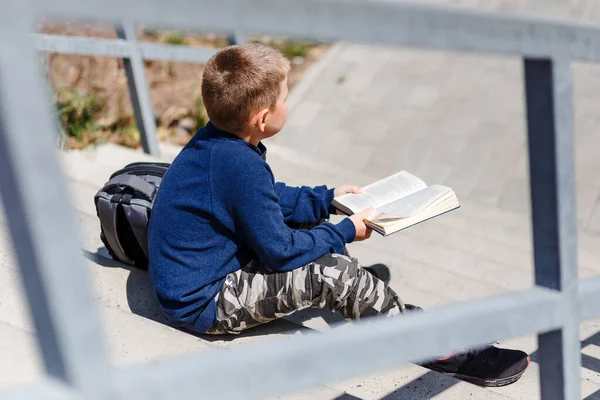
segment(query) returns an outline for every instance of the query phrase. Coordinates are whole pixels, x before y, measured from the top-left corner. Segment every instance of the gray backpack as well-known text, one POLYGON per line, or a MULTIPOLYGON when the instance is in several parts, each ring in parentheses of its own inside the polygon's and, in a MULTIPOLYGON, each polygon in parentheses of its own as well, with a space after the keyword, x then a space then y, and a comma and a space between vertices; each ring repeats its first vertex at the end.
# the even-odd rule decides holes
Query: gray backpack
POLYGON ((128 165, 111 175, 110 180, 98 192, 94 198, 97 214, 100 220, 101 228, 101 239, 111 256, 116 260, 143 269, 148 269, 148 234, 147 229, 154 199, 163 177, 170 164, 166 163, 159 163, 137 162, 128 165))

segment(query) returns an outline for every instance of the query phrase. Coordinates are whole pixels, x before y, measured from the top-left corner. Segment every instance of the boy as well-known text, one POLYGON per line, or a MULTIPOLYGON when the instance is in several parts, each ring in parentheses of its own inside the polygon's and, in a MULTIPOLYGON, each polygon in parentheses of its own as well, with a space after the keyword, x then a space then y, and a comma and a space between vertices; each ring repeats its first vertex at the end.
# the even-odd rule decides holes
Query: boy
MULTIPOLYGON (((287 78, 289 63, 278 50, 258 44, 228 47, 218 52, 207 64, 203 73, 202 94, 210 122, 195 135, 173 162, 163 180, 155 202, 149 228, 150 278, 162 308, 174 324, 198 333, 217 334, 234 334, 308 307, 329 307, 348 319, 359 319, 376 315, 395 316, 417 307, 405 305, 387 284, 360 266, 357 260, 343 255, 346 243, 368 239, 372 231, 362 222, 374 211, 368 210, 344 219, 339 224, 319 223, 330 215, 333 196, 361 190, 351 184, 328 190, 325 186, 298 188, 275 182, 271 170, 265 160, 265 148, 261 140, 274 136, 281 130, 287 118, 287 78), (313 225, 313 229, 292 229, 291 224, 313 225)), ((488 346, 482 349, 462 351, 430 363, 428 367, 483 385, 497 386, 514 382, 521 376, 530 361, 524 352, 488 346)))

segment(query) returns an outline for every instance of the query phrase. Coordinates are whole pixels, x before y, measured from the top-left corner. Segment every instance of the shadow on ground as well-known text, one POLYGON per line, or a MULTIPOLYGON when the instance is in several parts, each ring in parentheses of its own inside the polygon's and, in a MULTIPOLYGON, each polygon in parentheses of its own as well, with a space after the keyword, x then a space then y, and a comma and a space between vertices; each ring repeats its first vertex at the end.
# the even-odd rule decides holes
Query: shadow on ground
MULTIPOLYGON (((600 360, 596 358, 586 354, 581 353, 581 364, 582 368, 589 369, 589 370, 600 374, 600 360)), ((586 346, 591 345, 600 346, 600 332, 597 332, 581 342, 581 349, 584 349, 586 346)), ((600 389, 584 398, 584 400, 600 400, 600 389)), ((532 362, 539 362, 540 355, 538 351, 531 354, 531 358, 532 362)))
MULTIPOLYGON (((172 327, 160 308, 154 291, 150 284, 147 271, 136 268, 112 259, 105 248, 101 247, 94 253, 83 250, 84 257, 98 265, 108 268, 121 268, 130 272, 126 284, 126 290, 128 305, 131 312, 137 315, 154 321, 172 327)), ((312 330, 301 326, 293 322, 288 321, 284 319, 281 319, 249 330, 238 335, 200 335, 184 329, 176 328, 184 332, 198 337, 209 342, 231 342, 245 338, 255 337, 273 334, 283 334, 287 335, 312 332, 312 330)))
POLYGON ((453 386, 459 382, 457 379, 443 375, 434 371, 430 371, 381 398, 381 400, 392 400, 419 399, 429 399, 438 395, 453 386))

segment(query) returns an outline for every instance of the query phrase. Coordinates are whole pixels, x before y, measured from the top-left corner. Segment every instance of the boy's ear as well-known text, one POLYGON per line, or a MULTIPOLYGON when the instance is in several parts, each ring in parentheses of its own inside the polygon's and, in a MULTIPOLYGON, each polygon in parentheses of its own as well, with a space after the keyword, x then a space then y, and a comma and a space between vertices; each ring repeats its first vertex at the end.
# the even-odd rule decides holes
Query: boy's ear
POLYGON ((267 124, 267 120, 269 113, 270 112, 268 108, 264 108, 257 112, 256 116, 255 125, 257 129, 263 133, 265 132, 265 129, 267 124))

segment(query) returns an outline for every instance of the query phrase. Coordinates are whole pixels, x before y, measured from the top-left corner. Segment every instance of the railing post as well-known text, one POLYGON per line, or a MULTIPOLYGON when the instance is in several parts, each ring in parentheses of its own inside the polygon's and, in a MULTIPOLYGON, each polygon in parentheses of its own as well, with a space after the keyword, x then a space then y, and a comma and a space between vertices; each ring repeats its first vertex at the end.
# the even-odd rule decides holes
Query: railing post
POLYGON ((130 46, 130 54, 129 58, 123 58, 124 66, 125 70, 137 127, 140 133, 143 148, 146 153, 158 156, 160 154, 155 120, 145 72, 144 63, 138 45, 137 35, 134 23, 126 22, 116 26, 116 31, 119 38, 127 40, 130 46))
POLYGON ((29 29, 34 26, 33 19, 24 13, 8 9, 0 17, 3 33, 12 39, 0 43, 0 191, 16 255, 45 368, 50 377, 78 391, 83 397, 92 399, 113 398, 111 371, 103 345, 102 333, 89 282, 86 264, 81 256, 74 219, 68 205, 70 198, 59 167, 53 130, 57 127, 50 108, 48 92, 44 89, 39 60, 34 51, 33 37, 29 35, 29 29))
POLYGON ((539 334, 540 376, 542 399, 581 399, 580 376, 581 361, 579 331, 580 318, 577 303, 577 236, 574 159, 574 143, 572 97, 572 82, 570 60, 544 59, 524 59, 524 71, 526 96, 531 198, 536 285, 560 291, 564 300, 563 317, 564 325, 561 329, 539 334))
POLYGON ((244 33, 241 31, 237 30, 227 36, 227 38, 229 45, 237 45, 244 44, 246 39, 244 33))

